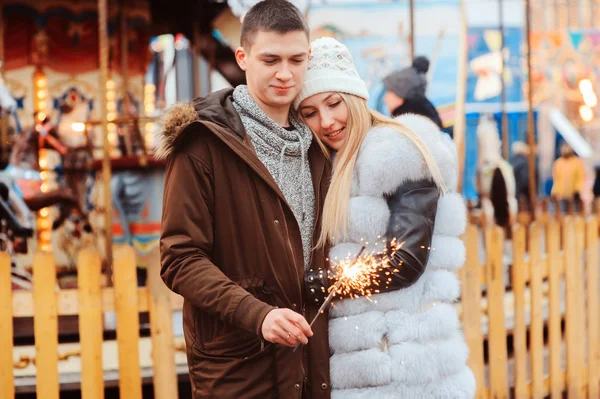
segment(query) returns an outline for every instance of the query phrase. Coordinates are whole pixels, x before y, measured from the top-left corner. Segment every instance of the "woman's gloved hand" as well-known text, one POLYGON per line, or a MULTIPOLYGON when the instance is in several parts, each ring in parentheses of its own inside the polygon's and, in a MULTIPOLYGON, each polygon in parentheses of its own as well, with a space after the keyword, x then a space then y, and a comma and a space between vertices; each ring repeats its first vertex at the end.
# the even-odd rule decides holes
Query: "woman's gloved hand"
POLYGON ((304 287, 306 303, 319 306, 324 302, 329 293, 329 287, 333 284, 335 284, 335 272, 330 268, 328 269, 310 269, 305 272, 304 277, 304 287))

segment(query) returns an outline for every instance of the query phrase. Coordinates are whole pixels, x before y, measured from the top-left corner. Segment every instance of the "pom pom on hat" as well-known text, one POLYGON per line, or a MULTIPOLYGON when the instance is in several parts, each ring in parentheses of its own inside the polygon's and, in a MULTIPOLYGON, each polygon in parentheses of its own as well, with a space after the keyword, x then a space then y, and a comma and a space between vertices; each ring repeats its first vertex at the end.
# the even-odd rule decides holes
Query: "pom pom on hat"
POLYGON ((400 98, 407 99, 419 96, 420 97, 425 96, 427 85, 426 73, 428 72, 430 63, 426 57, 420 56, 414 59, 411 66, 392 73, 384 78, 384 86, 386 90, 395 94, 400 98))
POLYGON ((365 82, 360 77, 355 67, 353 58, 347 47, 335 39, 328 37, 324 37, 314 40, 311 44, 311 54, 309 58, 307 70, 304 82, 302 89, 294 101, 293 105, 296 110, 303 100, 316 94, 327 92, 341 92, 355 95, 368 101, 369 95, 365 82))

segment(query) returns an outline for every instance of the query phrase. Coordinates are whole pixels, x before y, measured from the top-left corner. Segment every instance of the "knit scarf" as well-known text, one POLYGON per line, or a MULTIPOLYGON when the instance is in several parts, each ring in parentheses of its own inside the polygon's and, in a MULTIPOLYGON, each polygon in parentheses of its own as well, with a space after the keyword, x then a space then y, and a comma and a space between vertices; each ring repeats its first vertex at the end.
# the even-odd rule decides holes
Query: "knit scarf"
POLYGON ((308 269, 312 244, 312 234, 314 223, 314 194, 309 164, 307 155, 312 139, 312 134, 309 128, 297 120, 290 114, 289 122, 294 129, 289 131, 276 123, 261 110, 248 92, 247 86, 241 84, 233 92, 234 105, 259 158, 272 176, 283 194, 293 213, 299 226, 303 244, 304 266, 308 269))

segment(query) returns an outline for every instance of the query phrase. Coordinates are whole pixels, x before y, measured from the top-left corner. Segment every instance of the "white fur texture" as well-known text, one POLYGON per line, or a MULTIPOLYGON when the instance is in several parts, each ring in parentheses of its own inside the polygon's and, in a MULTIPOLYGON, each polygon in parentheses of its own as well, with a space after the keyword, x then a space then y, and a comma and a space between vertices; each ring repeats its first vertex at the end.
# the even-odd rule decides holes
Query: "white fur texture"
POLYGON ((349 239, 354 242, 360 242, 361 238, 382 237, 385 235, 390 214, 389 208, 385 199, 376 197, 366 196, 358 196, 350 198, 349 203, 349 239))
POLYGON ((340 317, 346 317, 372 311, 388 312, 393 310, 400 309, 411 312, 419 311, 426 305, 435 302, 444 302, 451 303, 458 299, 460 292, 460 285, 458 279, 454 273, 447 270, 437 270, 433 271, 426 271, 416 283, 410 287, 405 289, 373 295, 370 299, 365 298, 347 299, 335 301, 330 310, 329 314, 331 318, 340 317))
MULTIPOLYGON (((332 398, 354 399, 365 398, 472 398, 475 390, 473 375, 466 365, 468 350, 461 333, 459 319, 451 304, 460 296, 460 283, 454 271, 463 265, 465 258, 465 247, 459 237, 466 228, 466 210, 463 198, 454 191, 441 198, 438 204, 431 252, 426 270, 416 283, 405 289, 374 295, 370 298, 347 299, 334 302, 329 313, 330 321, 329 336, 332 355, 330 359, 332 398)), ((354 258, 364 243, 369 242, 367 252, 375 251, 373 242, 382 242, 380 236, 385 234, 390 214, 384 196, 394 192, 403 182, 431 177, 420 151, 401 133, 386 127, 378 127, 369 132, 363 142, 356 164, 349 206, 349 229, 343 242, 338 242, 330 251, 330 263, 354 258)), ((406 115, 399 118, 402 123, 422 138, 432 153, 451 192, 457 185, 456 151, 434 124, 425 118, 413 115, 406 115)))
POLYGON ((467 213, 465 203, 463 197, 457 193, 449 193, 446 195, 442 196, 438 202, 438 207, 434 229, 434 233, 444 235, 459 236, 463 234, 466 228, 467 220, 467 213))
POLYGON ((378 386, 390 384, 392 380, 392 370, 391 359, 388 353, 384 352, 377 348, 367 350, 349 352, 347 353, 335 354, 330 357, 330 381, 333 389, 353 388, 365 386, 378 386))
POLYGON ((463 241, 457 237, 437 235, 434 234, 427 269, 431 270, 444 269, 455 270, 463 266, 466 256, 466 250, 463 241))
POLYGON ((473 397, 475 390, 475 380, 471 371, 467 367, 460 372, 431 383, 418 385, 394 383, 386 386, 370 387, 354 389, 341 389, 332 391, 332 399, 396 399, 400 398, 405 399, 421 399, 425 398, 446 399, 469 399, 473 397))
POLYGON ((376 347, 381 344, 382 340, 388 329, 386 322, 386 314, 376 311, 372 311, 359 314, 354 316, 332 319, 329 326, 329 333, 330 349, 331 353, 343 353, 364 350, 376 347))

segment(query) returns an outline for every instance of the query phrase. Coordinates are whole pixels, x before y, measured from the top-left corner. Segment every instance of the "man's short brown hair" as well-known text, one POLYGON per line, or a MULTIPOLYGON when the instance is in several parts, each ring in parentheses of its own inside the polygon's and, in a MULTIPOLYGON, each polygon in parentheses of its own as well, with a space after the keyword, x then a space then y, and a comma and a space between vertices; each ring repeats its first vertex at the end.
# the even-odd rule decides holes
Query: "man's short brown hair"
POLYGON ((247 51, 252 44, 255 34, 259 32, 275 32, 283 34, 296 31, 304 31, 308 40, 309 36, 309 30, 306 22, 299 9, 287 0, 264 0, 254 5, 246 14, 242 23, 240 43, 247 51))

